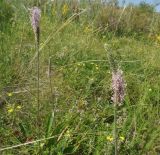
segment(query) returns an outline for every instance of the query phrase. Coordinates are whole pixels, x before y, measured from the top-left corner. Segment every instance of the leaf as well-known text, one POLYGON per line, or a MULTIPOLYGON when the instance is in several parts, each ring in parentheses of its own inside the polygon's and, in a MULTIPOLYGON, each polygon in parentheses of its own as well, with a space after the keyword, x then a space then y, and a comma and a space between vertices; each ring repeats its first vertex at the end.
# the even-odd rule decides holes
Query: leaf
POLYGON ((46 131, 46 137, 49 137, 50 135, 53 124, 54 120, 54 110, 49 117, 48 120, 46 131))
POLYGON ((21 132, 26 139, 28 134, 26 127, 21 123, 19 123, 19 125, 21 132))

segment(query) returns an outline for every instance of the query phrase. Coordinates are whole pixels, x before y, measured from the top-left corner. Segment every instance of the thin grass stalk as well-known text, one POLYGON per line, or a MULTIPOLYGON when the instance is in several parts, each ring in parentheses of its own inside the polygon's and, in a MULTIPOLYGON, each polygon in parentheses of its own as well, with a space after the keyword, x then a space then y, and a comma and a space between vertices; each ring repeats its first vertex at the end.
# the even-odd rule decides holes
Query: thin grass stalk
POLYGON ((51 75, 51 57, 49 57, 49 61, 48 72, 49 82, 51 93, 51 97, 53 94, 52 82, 51 75))
MULTIPOLYGON (((30 145, 30 147, 32 143, 33 145, 39 143, 43 141, 45 142, 49 140, 57 138, 58 140, 58 136, 59 138, 61 134, 57 134, 50 137, 44 138, 43 138, 31 141, 24 143, 19 144, 11 146, 3 147, 5 148, 0 148, 0 152, 2 152, 8 150, 12 150, 17 148, 24 147, 30 145)), ((89 133, 83 132, 74 132, 73 134, 76 136, 82 135, 83 137, 84 133, 86 135, 95 135, 93 136, 97 135, 97 136, 106 134, 109 132, 105 131, 98 131, 94 132, 89 132, 91 133, 87 132, 89 133)))

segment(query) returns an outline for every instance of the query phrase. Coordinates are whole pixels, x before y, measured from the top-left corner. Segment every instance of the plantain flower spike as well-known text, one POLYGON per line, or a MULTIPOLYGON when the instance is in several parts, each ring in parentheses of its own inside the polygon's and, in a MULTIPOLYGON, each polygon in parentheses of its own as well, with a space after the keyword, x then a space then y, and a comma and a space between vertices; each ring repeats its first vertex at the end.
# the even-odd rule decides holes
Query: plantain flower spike
POLYGON ((126 87, 123 77, 123 71, 119 69, 116 69, 118 70, 112 72, 112 86, 113 94, 112 99, 114 103, 115 104, 116 104, 120 106, 124 100, 125 94, 125 87, 126 87))
POLYGON ((35 34, 35 37, 37 41, 39 41, 40 29, 40 23, 41 11, 38 7, 34 7, 30 9, 30 13, 31 17, 30 15, 31 23, 32 27, 35 34))

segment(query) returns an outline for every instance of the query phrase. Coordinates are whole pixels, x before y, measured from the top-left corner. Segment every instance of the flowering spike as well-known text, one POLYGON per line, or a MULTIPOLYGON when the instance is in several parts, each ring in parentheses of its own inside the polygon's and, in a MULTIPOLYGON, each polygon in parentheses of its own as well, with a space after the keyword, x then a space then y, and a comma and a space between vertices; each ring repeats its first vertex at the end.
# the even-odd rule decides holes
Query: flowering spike
POLYGON ((117 104, 121 105, 122 101, 123 102, 125 95, 125 83, 123 78, 123 74, 122 70, 118 69, 117 70, 112 72, 112 85, 113 95, 112 99, 115 104, 117 104))
POLYGON ((40 24, 41 11, 38 7, 34 7, 30 9, 31 19, 30 17, 31 21, 32 27, 35 34, 37 41, 39 38, 39 24, 40 26, 39 22, 40 24))

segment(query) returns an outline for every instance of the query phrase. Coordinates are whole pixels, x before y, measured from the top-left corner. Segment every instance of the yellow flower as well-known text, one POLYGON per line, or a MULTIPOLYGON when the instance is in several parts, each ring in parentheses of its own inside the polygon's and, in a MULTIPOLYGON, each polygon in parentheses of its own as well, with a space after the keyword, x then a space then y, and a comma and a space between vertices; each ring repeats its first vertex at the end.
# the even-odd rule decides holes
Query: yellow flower
POLYGON ((84 30, 85 33, 90 33, 92 30, 90 26, 86 26, 84 30))
POLYGON ((94 78, 91 78, 90 81, 94 81, 94 78))
POLYGON ((67 4, 64 4, 62 10, 62 15, 66 15, 69 9, 69 8, 67 4))
POLYGON ((8 96, 11 97, 13 96, 13 93, 7 93, 8 96))
POLYGON ((156 39, 157 39, 158 42, 160 42, 160 35, 158 35, 156 39))
POLYGON ((113 141, 113 137, 109 136, 107 136, 106 139, 111 142, 113 141))
POLYGON ((119 137, 121 141, 124 141, 126 139, 122 136, 119 137))
POLYGON ((15 109, 12 108, 8 109, 8 113, 12 113, 14 110, 15 109))
POLYGON ((43 148, 44 144, 45 143, 40 143, 40 147, 43 148))
POLYGON ((149 89, 150 93, 152 90, 150 87, 149 89))
POLYGON ((68 138, 71 137, 71 134, 69 130, 68 129, 65 136, 68 138))
POLYGON ((96 70, 98 70, 100 68, 96 66, 96 70))
POLYGON ((100 69, 99 68, 99 67, 96 63, 95 66, 96 70, 100 69))
POLYGON ((22 108, 19 104, 19 106, 17 106, 17 109, 20 110, 22 108))

